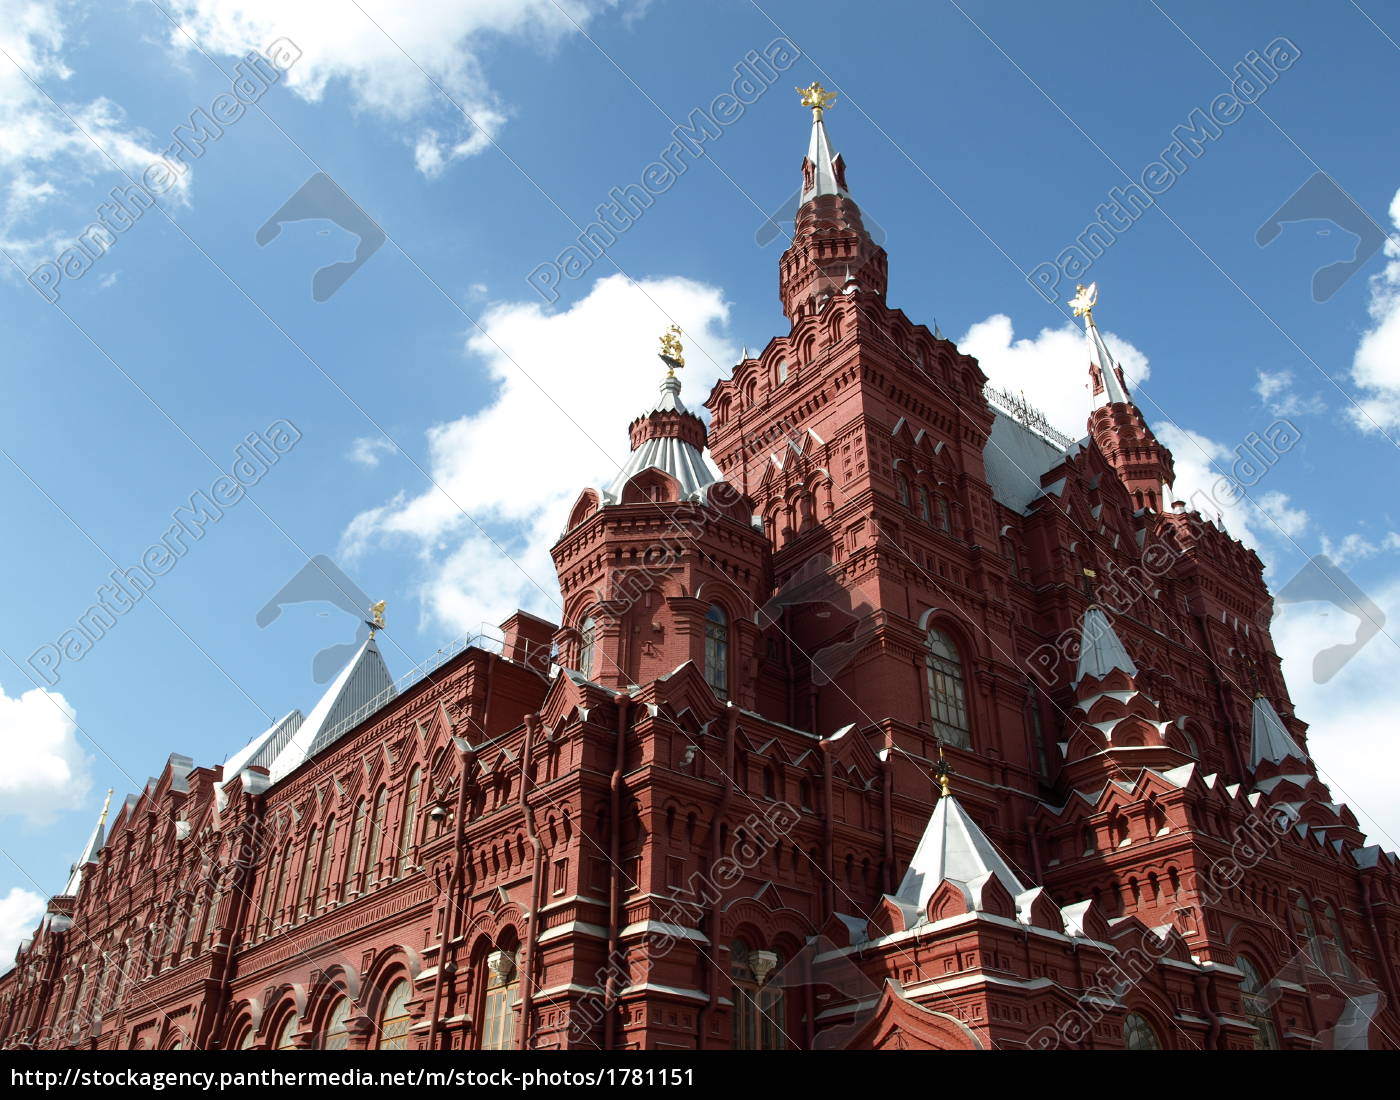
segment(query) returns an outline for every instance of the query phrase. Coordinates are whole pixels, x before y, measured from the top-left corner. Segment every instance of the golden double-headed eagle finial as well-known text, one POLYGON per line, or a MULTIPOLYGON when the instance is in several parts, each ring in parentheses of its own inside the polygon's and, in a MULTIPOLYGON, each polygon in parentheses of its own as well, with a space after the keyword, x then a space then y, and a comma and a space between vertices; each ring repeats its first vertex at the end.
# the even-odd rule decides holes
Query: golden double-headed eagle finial
POLYGON ((675 368, 683 368, 685 364, 683 356, 683 345, 680 339, 682 332, 679 326, 674 324, 660 337, 660 349, 659 356, 668 366, 667 377, 674 377, 675 368))
POLYGON ((1071 305, 1074 316, 1085 316, 1088 321, 1092 323, 1092 311, 1097 301, 1098 292, 1096 282, 1090 284, 1087 288, 1082 284, 1077 285, 1075 297, 1069 300, 1067 304, 1071 305))
POLYGON ((381 600, 371 605, 370 609, 372 618, 370 622, 372 633, 375 631, 385 629, 385 616, 386 600, 381 600))
POLYGON ((814 81, 811 85, 806 88, 799 87, 795 89, 801 97, 801 106, 812 108, 814 121, 819 121, 822 117, 824 110, 833 104, 837 97, 837 92, 825 90, 819 82, 814 81))

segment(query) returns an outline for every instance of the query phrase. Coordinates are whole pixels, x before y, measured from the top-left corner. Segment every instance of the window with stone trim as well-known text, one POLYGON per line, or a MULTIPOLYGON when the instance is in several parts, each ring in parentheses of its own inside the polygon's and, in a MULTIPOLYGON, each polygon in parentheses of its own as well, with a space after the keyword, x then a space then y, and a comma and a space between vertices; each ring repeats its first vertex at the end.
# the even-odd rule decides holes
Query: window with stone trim
POLYGON ((711 605, 706 617, 705 628, 705 646, 704 661, 706 682, 710 685, 720 699, 727 699, 729 695, 729 679, 728 656, 729 634, 727 615, 718 605, 711 605))
POLYGON ((1125 1015, 1123 1023, 1123 1040, 1125 1048, 1131 1050, 1161 1050, 1161 1044, 1155 1030, 1147 1019, 1139 1013, 1131 1012, 1125 1015))
POLYGON ((750 1050, 780 1050, 789 1046, 785 1020, 786 1002, 781 985, 770 980, 781 969, 782 957, 777 951, 751 949, 746 941, 737 938, 730 946, 733 1012, 732 1048, 750 1050))
POLYGON ((272 1047, 277 1050, 294 1050, 299 1049, 295 1042, 295 1035, 297 1024, 297 1011, 291 1010, 280 1025, 272 1047))
POLYGON ((1240 983, 1242 1013, 1245 1019, 1255 1027, 1254 1048, 1272 1050, 1280 1048, 1277 1032, 1272 1019, 1268 998, 1265 994, 1265 984, 1255 963, 1249 956, 1241 954, 1236 957, 1235 965, 1242 975, 1240 983))
POLYGON ((594 618, 590 616, 584 619, 579 629, 580 637, 578 659, 578 671, 586 677, 591 677, 593 673, 596 625, 594 618))
POLYGON ((377 1050, 409 1050, 409 1031, 411 1016, 408 1006, 411 994, 411 983, 401 978, 391 986, 385 995, 379 1019, 377 1050))
POLYGON ((358 893, 358 882, 359 866, 364 834, 368 814, 366 800, 362 797, 356 801, 343 869, 343 896, 348 898, 358 893))
POLYGON ((516 952, 497 949, 484 956, 480 978, 484 984, 480 1050, 505 1050, 514 1049, 515 1044, 513 1003, 520 988, 516 952))
POLYGON ((326 1024, 322 1037, 321 1050, 348 1050, 349 1034, 347 1023, 352 1005, 348 997, 341 996, 335 1003, 327 1017, 326 1024))
POLYGON ((930 628, 928 632, 926 660, 930 706, 934 729, 939 738, 948 744, 965 748, 970 747, 970 733, 967 714, 964 677, 959 651, 950 637, 937 628, 930 628))

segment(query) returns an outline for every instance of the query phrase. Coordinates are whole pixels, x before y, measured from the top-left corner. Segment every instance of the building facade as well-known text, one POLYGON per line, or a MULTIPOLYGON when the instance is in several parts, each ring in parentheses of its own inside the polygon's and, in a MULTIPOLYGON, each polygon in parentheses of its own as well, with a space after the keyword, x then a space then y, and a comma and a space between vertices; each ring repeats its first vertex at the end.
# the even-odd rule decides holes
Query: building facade
MULTIPOLYGON (((976 360, 887 302, 888 255, 865 229, 814 89, 801 204, 778 277, 789 328, 712 389, 708 425, 681 400, 679 341, 667 337, 660 399, 630 425, 632 457, 609 486, 583 489, 553 550, 564 610, 558 624, 518 612, 494 644, 472 644, 406 684, 393 683, 372 633, 309 714, 294 711, 217 767, 172 754, 160 775, 105 817, 0 987, 0 1042, 10 1047, 263 1049, 1396 1048, 1399 1035, 1400 865, 1366 838, 1319 778, 1268 632, 1271 606, 1259 559, 1208 518, 1174 500, 1172 454, 1153 436, 1093 318, 1093 289, 1077 297, 1095 406, 1081 440, 1060 436, 1021 401, 989 389, 976 360)), ((1260 444, 1286 450, 1292 426, 1280 421, 1260 444)))

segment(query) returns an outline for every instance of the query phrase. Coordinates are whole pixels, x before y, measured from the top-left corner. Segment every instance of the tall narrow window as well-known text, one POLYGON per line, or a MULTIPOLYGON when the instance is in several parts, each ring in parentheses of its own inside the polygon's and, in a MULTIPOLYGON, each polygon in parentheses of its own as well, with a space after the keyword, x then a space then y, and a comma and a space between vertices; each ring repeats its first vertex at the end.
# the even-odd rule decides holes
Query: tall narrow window
POLYGON ((1346 944, 1345 935, 1335 909, 1330 902, 1323 902, 1322 915, 1331 939, 1328 952, 1333 973, 1349 978, 1353 976, 1352 968, 1346 952, 1346 944))
POLYGON ((1160 1050, 1160 1042, 1155 1031, 1146 1018, 1139 1014, 1130 1012, 1124 1017, 1123 1030, 1124 1048, 1131 1050, 1160 1050))
POLYGON ((312 898, 312 906, 313 910, 329 903, 328 890, 334 850, 335 828, 335 819, 333 815, 327 820, 323 834, 322 849, 319 862, 315 892, 312 898))
POLYGON ((407 865, 416 832, 416 823, 422 776, 422 769, 416 765, 410 775, 401 826, 394 870, 395 877, 402 875, 407 865))
POLYGON ((356 803, 343 871, 343 894, 348 897, 358 893, 358 878, 360 857, 367 814, 366 800, 362 797, 356 803))
POLYGON ((789 372, 788 362, 784 359, 779 361, 777 368, 777 378, 778 384, 783 384, 787 381, 789 372))
POLYGON ((784 1025, 785 1001, 780 983, 765 985, 766 979, 779 968, 781 957, 772 951, 752 951, 742 939, 731 943, 732 998, 734 1005, 733 1049, 765 1050, 785 1049, 788 1045, 784 1025))
POLYGON ((1305 897, 1299 896, 1294 904, 1298 935, 1305 938, 1307 951, 1315 964, 1321 968, 1324 964, 1321 948, 1313 915, 1311 905, 1305 897))
POLYGON ((318 851, 317 842, 317 829, 313 826, 305 844, 300 883, 300 898, 297 908, 297 917, 303 916, 308 912, 313 891, 315 867, 315 857, 318 851))
POLYGON ((277 879, 272 909, 269 914, 270 927, 274 927, 289 920, 290 916, 293 885, 292 880, 292 844, 289 840, 282 850, 281 858, 278 862, 277 879))
POLYGON ((381 786, 376 796, 370 825, 369 846, 366 874, 367 885, 374 885, 378 879, 381 851, 387 806, 387 788, 381 786))
POLYGON ((401 979, 387 991, 379 1021, 377 1050, 408 1050, 408 1033, 411 1017, 408 1007, 411 990, 410 982, 401 979))
POLYGON ((970 746, 970 736, 966 711, 963 671, 958 650, 950 638, 934 627, 928 633, 926 658, 931 712, 935 731, 940 738, 950 744, 965 748, 970 746))
POLYGON ((488 955, 484 961, 486 971, 482 1031, 480 1049, 505 1050, 514 1048, 514 1036, 512 1004, 519 988, 515 953, 497 950, 488 955))
POLYGON ((320 1047, 325 1050, 344 1050, 348 1048, 349 1035, 347 1024, 350 1012, 350 999, 342 995, 336 1002, 328 1016, 320 1047))
POLYGON ((728 635, 727 618, 723 610, 717 605, 711 605, 706 617, 705 632, 705 679, 720 699, 728 699, 728 635))
POLYGON ((578 663, 578 671, 585 676, 591 676, 593 672, 595 637, 596 624, 594 619, 590 616, 584 619, 580 627, 580 637, 578 663))
POLYGON ((911 501, 909 481, 901 475, 897 477, 897 491, 900 504, 906 508, 910 507, 911 501))
POLYGON ((946 499, 940 497, 938 501, 939 521, 939 525, 944 532, 952 533, 953 528, 952 519, 950 507, 946 499))
POLYGON ((1279 1039, 1270 1013, 1269 1000, 1264 991, 1264 985, 1257 967, 1251 958, 1241 954, 1236 957, 1235 965, 1242 975, 1240 985, 1242 1010, 1245 1019, 1255 1026, 1254 1049, 1279 1049, 1279 1039))
POLYGON ((917 489, 920 518, 925 522, 931 522, 931 512, 929 495, 927 489, 921 485, 917 489))

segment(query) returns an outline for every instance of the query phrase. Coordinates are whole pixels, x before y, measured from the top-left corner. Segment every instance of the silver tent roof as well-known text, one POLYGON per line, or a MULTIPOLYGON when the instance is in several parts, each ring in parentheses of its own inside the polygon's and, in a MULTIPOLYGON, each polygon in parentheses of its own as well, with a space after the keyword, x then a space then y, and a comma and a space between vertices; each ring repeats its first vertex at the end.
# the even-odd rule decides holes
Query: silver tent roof
POLYGON ((944 795, 939 800, 895 896, 900 904, 923 910, 942 881, 949 880, 964 886, 992 872, 1014 896, 1023 893, 1026 889, 986 836, 964 811, 952 795, 944 795))
POLYGON ((1086 675, 1101 679, 1111 670, 1120 669, 1131 676, 1137 676, 1138 670, 1101 608, 1092 605, 1085 613, 1082 623, 1080 651, 1075 682, 1082 681, 1086 675))
POLYGON ((342 670, 305 720, 301 722, 270 764, 270 781, 276 782, 322 751, 366 716, 393 697, 394 687, 383 658, 372 634, 342 670))
POLYGON ((1281 762, 1290 756, 1301 761, 1309 759, 1307 754, 1301 750, 1287 730, 1272 704, 1260 694, 1254 701, 1252 719, 1250 768, 1256 768, 1262 761, 1281 762))
MULTIPOLYGON (((653 438, 643 442, 631 455, 612 483, 603 493, 603 504, 614 504, 618 502, 628 481, 643 470, 654 467, 675 478, 679 484, 682 499, 690 499, 698 496, 704 488, 723 479, 706 455, 689 443, 677 438, 653 438)), ((677 377, 669 376, 662 381, 660 397, 646 415, 656 412, 690 413, 680 398, 681 383, 677 377)))

